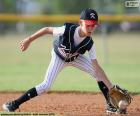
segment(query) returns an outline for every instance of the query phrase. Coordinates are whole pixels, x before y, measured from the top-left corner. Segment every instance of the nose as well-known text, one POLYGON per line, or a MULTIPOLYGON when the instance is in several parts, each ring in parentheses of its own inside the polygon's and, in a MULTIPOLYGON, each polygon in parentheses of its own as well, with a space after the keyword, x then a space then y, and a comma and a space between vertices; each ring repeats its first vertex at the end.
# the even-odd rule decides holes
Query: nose
POLYGON ((88 29, 89 31, 93 31, 94 30, 94 26, 89 26, 88 29))

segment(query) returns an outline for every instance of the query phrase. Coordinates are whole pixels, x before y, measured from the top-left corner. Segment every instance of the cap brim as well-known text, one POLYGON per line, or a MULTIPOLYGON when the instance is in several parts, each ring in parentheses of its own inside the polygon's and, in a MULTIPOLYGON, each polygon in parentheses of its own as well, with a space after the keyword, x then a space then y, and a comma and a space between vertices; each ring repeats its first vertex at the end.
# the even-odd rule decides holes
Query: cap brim
POLYGON ((81 20, 86 23, 84 24, 91 25, 97 25, 99 23, 97 21, 91 20, 81 20))

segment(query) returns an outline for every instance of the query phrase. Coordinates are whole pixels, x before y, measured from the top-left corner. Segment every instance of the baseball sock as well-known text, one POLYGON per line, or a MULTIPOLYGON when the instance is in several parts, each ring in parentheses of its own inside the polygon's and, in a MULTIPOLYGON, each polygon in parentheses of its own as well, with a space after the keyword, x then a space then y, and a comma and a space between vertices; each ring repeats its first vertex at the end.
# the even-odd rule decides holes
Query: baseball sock
POLYGON ((106 100, 106 102, 110 101, 108 99, 108 93, 109 91, 107 87, 104 83, 103 81, 99 81, 98 84, 98 85, 104 96, 106 100))
POLYGON ((15 101, 18 106, 25 102, 38 95, 35 87, 30 89, 20 97, 17 99, 15 101))

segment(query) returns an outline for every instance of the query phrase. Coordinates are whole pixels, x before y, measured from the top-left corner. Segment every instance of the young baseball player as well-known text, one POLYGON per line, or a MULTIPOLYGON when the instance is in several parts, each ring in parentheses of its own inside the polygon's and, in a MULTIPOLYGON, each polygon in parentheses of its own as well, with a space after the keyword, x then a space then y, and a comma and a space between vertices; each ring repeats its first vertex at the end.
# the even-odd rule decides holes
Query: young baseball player
POLYGON ((98 63, 96 56, 95 47, 94 42, 91 36, 95 29, 98 24, 98 15, 96 11, 92 9, 88 8, 89 9, 86 9, 81 12, 79 24, 67 23, 60 27, 45 27, 41 29, 32 35, 26 38, 22 41, 21 40, 20 47, 21 51, 25 51, 34 40, 46 34, 50 34, 54 36, 55 40, 54 38, 53 48, 51 53, 52 57, 47 71, 43 82, 32 88, 23 94, 22 96, 15 100, 7 103, 3 104, 3 109, 6 111, 10 112, 14 111, 19 108, 20 105, 25 102, 36 96, 37 96, 49 89, 54 81, 61 70, 68 66, 73 66, 79 69, 88 73, 97 80, 98 85, 104 96, 106 100, 107 106, 106 110, 107 112, 111 112, 113 113, 117 111, 117 109, 113 107, 110 103, 108 99, 108 94, 109 90, 113 87, 112 83, 109 81, 105 73, 98 63), (88 51, 89 57, 88 57, 83 54, 87 51, 88 51))

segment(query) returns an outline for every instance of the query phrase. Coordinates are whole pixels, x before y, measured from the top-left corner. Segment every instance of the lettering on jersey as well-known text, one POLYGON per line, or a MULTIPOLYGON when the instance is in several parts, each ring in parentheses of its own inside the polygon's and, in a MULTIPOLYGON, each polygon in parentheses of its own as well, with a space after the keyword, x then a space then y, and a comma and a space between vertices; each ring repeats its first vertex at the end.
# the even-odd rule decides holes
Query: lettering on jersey
POLYGON ((66 49, 66 45, 65 47, 62 43, 60 46, 62 47, 58 47, 58 51, 62 54, 60 55, 63 55, 65 58, 67 55, 65 51, 70 49, 66 49))
POLYGON ((78 55, 78 53, 72 53, 74 54, 69 53, 69 50, 71 49, 66 49, 66 45, 65 47, 62 43, 60 46, 62 47, 58 47, 58 50, 61 55, 66 58, 70 58, 74 56, 78 55), (67 54, 66 52, 67 50, 67 54))

